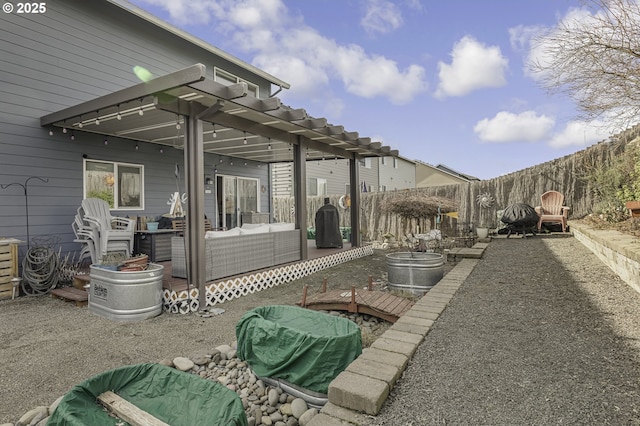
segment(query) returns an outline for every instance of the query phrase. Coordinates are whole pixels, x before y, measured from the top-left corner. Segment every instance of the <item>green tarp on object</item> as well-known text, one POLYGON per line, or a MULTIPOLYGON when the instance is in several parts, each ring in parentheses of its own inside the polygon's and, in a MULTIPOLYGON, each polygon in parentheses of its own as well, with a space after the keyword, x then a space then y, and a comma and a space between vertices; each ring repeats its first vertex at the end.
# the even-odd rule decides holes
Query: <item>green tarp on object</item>
POLYGON ((107 371, 93 377, 77 385, 65 395, 48 421, 47 425, 84 426, 114 426, 115 418, 108 415, 101 405, 97 403, 97 397, 105 391, 112 391, 129 402, 171 426, 215 425, 224 426, 247 426, 247 420, 242 403, 237 394, 219 383, 210 381, 195 375, 158 364, 147 363, 122 367, 107 371))
POLYGON ((256 308, 245 313, 236 325, 236 335, 238 343, 237 356, 246 361, 257 376, 286 380, 302 388, 325 394, 328 390, 329 383, 362 353, 362 347, 360 329, 355 323, 347 319, 299 307, 274 305, 256 308))

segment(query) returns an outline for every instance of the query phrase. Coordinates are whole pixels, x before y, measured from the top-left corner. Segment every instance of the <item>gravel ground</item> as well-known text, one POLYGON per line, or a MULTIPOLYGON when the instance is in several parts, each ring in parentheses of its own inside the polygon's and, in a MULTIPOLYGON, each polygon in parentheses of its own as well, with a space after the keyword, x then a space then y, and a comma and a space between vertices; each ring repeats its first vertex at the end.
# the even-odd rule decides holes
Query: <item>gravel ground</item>
MULTIPOLYGON (((377 417, 369 418, 369 425, 418 425, 453 424, 463 425, 640 424, 640 297, 574 238, 537 238, 493 240, 482 259, 427 336, 377 417)), ((13 421, 37 405, 48 405, 84 379, 118 366, 189 355, 235 341, 235 324, 244 312, 258 306, 273 304, 294 304, 301 300, 303 285, 309 285, 309 292, 318 291, 327 276, 329 288, 365 287, 371 274, 376 282, 385 282, 384 252, 377 250, 374 254, 274 288, 219 305, 226 313, 207 319, 194 315, 163 314, 156 318, 134 323, 115 322, 93 315, 86 309, 46 296, 0 301, 0 423, 13 421)))
POLYGON ((309 286, 309 295, 320 290, 324 278, 328 278, 328 289, 339 288, 350 289, 352 285, 363 287, 367 285, 369 276, 382 283, 386 281, 385 252, 375 250, 375 254, 324 270, 298 280, 214 306, 226 310, 223 314, 209 318, 202 318, 194 314, 183 315, 166 313, 154 318, 137 322, 115 322, 92 314, 88 309, 47 296, 27 297, 0 301, 0 423, 14 422, 27 411, 39 405, 49 405, 75 385, 96 374, 119 366, 174 358, 208 350, 235 342, 235 324, 245 312, 259 306, 280 304, 291 305, 300 302, 305 284, 309 286))
POLYGON ((580 425, 640 425, 640 294, 622 281, 579 242, 572 238, 552 238, 534 237, 525 239, 497 239, 490 244, 483 257, 420 346, 377 417, 369 419, 368 425, 580 425))

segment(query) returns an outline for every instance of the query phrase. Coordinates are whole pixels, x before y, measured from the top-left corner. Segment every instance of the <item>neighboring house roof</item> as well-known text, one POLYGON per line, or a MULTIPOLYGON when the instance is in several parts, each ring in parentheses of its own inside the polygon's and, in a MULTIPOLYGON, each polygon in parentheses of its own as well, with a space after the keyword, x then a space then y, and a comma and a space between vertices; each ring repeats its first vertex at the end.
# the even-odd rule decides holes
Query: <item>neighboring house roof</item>
POLYGON ((182 38, 191 43, 211 52, 220 57, 253 73, 267 80, 272 83, 285 89, 290 89, 290 84, 285 82, 270 74, 233 56, 206 42, 188 33, 145 11, 125 0, 105 0, 169 32, 182 38))
POLYGON ((441 164, 439 164, 434 167, 452 175, 460 177, 470 181, 479 181, 480 179, 474 176, 465 174, 457 171, 448 167, 448 166, 441 164))
POLYGON ((480 179, 476 177, 459 172, 443 164, 439 164, 435 166, 419 160, 415 160, 415 163, 438 170, 438 171, 442 172, 459 179, 463 179, 467 181, 479 181, 480 179))

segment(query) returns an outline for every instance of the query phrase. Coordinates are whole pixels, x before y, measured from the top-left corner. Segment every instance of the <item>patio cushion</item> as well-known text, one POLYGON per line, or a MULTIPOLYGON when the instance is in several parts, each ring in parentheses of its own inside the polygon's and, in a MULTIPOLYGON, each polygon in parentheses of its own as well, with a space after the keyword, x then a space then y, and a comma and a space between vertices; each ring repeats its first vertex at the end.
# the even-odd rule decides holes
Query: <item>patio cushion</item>
POLYGON ((270 225, 269 223, 269 228, 270 232, 275 232, 293 230, 295 229, 295 224, 293 223, 271 223, 270 225))
POLYGON ((256 227, 246 228, 241 228, 240 231, 240 235, 256 234, 269 232, 269 225, 267 224, 260 224, 260 225, 256 227))
POLYGON ((223 231, 207 231, 205 234, 205 238, 222 238, 232 236, 236 236, 240 235, 240 228, 236 227, 229 230, 223 231))

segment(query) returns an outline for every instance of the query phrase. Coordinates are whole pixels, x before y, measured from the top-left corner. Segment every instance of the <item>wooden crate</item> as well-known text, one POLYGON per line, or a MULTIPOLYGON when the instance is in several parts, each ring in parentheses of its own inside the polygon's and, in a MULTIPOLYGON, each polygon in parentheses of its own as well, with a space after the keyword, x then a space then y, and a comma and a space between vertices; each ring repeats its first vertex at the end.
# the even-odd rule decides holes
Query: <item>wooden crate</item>
POLYGON ((0 239, 0 300, 11 298, 13 294, 13 286, 12 279, 18 275, 18 244, 13 242, 4 243, 4 241, 0 239))

